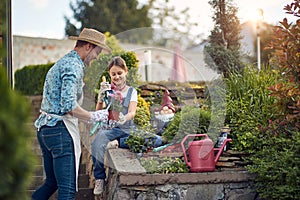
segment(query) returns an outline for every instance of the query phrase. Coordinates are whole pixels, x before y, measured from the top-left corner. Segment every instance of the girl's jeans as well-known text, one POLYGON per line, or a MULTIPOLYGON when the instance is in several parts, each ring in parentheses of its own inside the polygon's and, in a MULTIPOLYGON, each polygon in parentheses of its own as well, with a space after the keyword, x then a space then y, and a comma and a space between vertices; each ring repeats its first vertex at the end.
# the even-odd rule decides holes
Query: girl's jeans
POLYGON ((48 126, 43 126, 37 133, 37 137, 42 151, 44 163, 44 168, 46 176, 46 179, 43 185, 42 185, 32 194, 32 198, 36 200, 41 200, 48 199, 58 188, 58 200, 73 200, 75 195, 76 189, 75 157, 74 150, 73 141, 66 127, 62 121, 61 121, 56 124, 57 125, 52 127, 48 126))
POLYGON ((105 179, 106 177, 104 165, 104 156, 106 149, 107 144, 111 141, 124 137, 128 136, 130 132, 130 130, 126 131, 123 129, 118 128, 114 128, 110 130, 100 130, 93 141, 91 146, 92 156, 94 167, 94 175, 95 179, 105 179))
MULTIPOLYGON (((128 148, 128 146, 125 142, 130 133, 130 128, 128 129, 114 128, 110 130, 100 130, 93 141, 91 146, 92 156, 94 167, 94 175, 95 179, 105 179, 106 175, 104 165, 104 156, 106 149, 107 144, 111 141, 115 140, 116 139, 120 139, 120 147, 124 148, 128 148)), ((152 141, 152 146, 155 147, 162 145, 162 140, 160 136, 156 135, 152 138, 148 138, 152 141)))

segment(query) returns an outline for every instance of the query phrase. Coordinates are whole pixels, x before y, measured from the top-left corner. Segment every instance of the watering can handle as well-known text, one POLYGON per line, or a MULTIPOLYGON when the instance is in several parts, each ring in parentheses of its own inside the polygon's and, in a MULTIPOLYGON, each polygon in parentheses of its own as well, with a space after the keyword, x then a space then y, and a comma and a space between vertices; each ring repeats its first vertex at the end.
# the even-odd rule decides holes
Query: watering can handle
POLYGON ((190 137, 202 137, 204 136, 207 140, 208 136, 207 134, 188 134, 188 136, 187 134, 181 142, 181 145, 184 157, 184 159, 186 163, 189 167, 191 167, 191 163, 189 162, 188 161, 186 153, 186 150, 184 146, 185 141, 190 137))

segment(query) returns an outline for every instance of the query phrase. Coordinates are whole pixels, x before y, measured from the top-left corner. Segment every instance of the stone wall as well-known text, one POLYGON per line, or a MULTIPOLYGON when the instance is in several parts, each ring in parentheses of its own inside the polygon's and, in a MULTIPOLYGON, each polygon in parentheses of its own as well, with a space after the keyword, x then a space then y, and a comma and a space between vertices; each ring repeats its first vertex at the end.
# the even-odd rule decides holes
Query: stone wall
POLYGON ((134 154, 124 149, 109 149, 107 154, 109 170, 107 183, 105 188, 104 199, 116 200, 147 199, 168 200, 166 199, 179 200, 183 199, 190 200, 242 200, 255 200, 257 194, 253 188, 253 180, 254 176, 249 173, 244 169, 240 168, 236 169, 218 170, 214 172, 188 173, 164 174, 147 174, 134 154))

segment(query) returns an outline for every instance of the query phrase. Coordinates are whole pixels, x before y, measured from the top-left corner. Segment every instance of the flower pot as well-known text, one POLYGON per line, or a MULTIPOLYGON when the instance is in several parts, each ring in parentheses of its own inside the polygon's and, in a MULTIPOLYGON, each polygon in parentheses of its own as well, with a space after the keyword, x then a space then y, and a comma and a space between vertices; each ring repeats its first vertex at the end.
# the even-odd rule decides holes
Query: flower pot
POLYGON ((109 110, 108 112, 109 116, 108 114, 108 119, 111 120, 118 121, 119 120, 119 116, 120 112, 119 111, 109 110))

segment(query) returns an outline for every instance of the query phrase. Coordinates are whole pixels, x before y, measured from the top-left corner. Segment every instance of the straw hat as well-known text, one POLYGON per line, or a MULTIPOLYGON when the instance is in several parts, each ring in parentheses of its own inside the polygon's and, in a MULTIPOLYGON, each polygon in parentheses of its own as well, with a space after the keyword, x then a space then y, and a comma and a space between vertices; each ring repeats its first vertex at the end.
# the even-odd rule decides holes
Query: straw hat
POLYGON ((106 38, 106 36, 102 33, 94 29, 86 28, 84 28, 78 37, 76 36, 70 36, 69 39, 74 40, 79 40, 88 42, 96 45, 99 46, 104 49, 110 52, 112 50, 105 44, 106 38))

